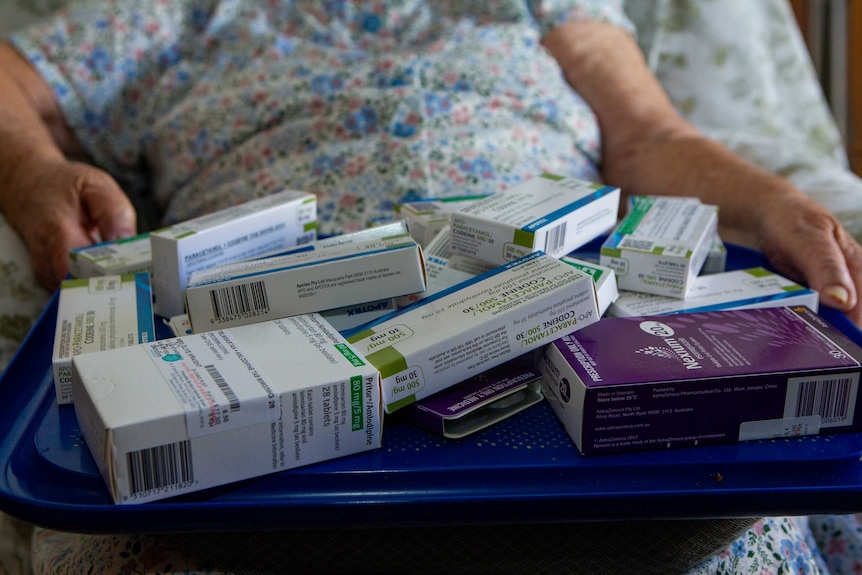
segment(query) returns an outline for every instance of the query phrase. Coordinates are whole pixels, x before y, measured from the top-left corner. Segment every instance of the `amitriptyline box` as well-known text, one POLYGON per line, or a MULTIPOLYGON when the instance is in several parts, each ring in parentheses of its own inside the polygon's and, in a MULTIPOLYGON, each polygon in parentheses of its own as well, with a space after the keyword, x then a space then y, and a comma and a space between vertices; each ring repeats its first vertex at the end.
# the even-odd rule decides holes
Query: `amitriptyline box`
POLYGON ((395 206, 395 211, 397 215, 405 220, 411 235, 423 249, 430 243, 443 227, 448 225, 453 212, 488 196, 484 195, 462 196, 447 198, 431 198, 402 203, 395 206))
POLYGON ((686 298, 680 299, 637 292, 623 291, 607 312, 609 317, 622 317, 712 311, 736 309, 750 309, 762 307, 795 306, 801 305, 817 311, 819 306, 819 297, 817 292, 761 267, 745 269, 699 276, 694 280, 686 298))
POLYGON ((862 349, 807 307, 780 307, 631 318, 608 318, 548 345, 541 363, 544 394, 581 453, 594 454, 680 447, 862 430, 859 412, 859 380, 862 367, 862 349))
POLYGON ((297 191, 284 191, 152 232, 150 236, 153 265, 153 287, 156 313, 167 318, 184 313, 184 292, 189 276, 192 272, 231 262, 243 260, 268 252, 316 240, 316 198, 313 194, 297 191))
POLYGON ((151 271, 151 250, 149 234, 145 233, 133 237, 76 248, 70 251, 70 273, 73 277, 80 278, 108 275, 118 275, 151 271))
POLYGON ((639 196, 634 198, 632 208, 602 245, 599 263, 615 270, 619 289, 682 298, 686 297, 692 281, 699 273, 708 255, 717 232, 718 210, 716 206, 701 204, 698 199, 671 197, 639 196))
POLYGON ((453 386, 408 406, 400 412, 410 423, 442 436, 450 438, 461 438, 486 428, 511 416, 543 400, 541 389, 541 374, 532 364, 532 358, 520 357, 481 373, 453 386))
POLYGON ((402 222, 371 230, 329 238, 284 255, 223 265, 192 273, 186 291, 187 312, 194 332, 198 332, 360 304, 422 291, 425 287, 425 273, 421 248, 408 234, 402 222))
POLYGON ((595 282, 597 297, 598 308, 601 315, 605 315, 609 308, 619 297, 619 293, 615 276, 614 271, 611 269, 594 263, 569 256, 562 256, 561 261, 573 266, 583 272, 591 276, 595 282))
POLYGON ((458 210, 451 215, 450 253, 475 258, 497 265, 506 263, 534 251, 542 251, 557 257, 567 254, 611 229, 616 224, 621 191, 617 188, 549 174, 544 175, 528 180, 506 191, 496 193, 467 207, 458 210))
POLYGON ((63 280, 59 295, 57 321, 53 349, 53 372, 57 402, 61 404, 73 403, 71 364, 74 356, 134 345, 156 339, 149 278, 148 273, 139 273, 63 280))
POLYGON ((384 407, 390 413, 493 367, 545 345, 554 339, 597 321, 599 317, 593 281, 589 276, 543 252, 534 253, 433 295, 345 335, 360 353, 381 372, 384 407))
POLYGON ((170 339, 73 358, 73 378, 76 414, 87 444, 116 504, 130 504, 156 500, 380 447, 381 417, 378 370, 366 363, 336 331, 316 313, 240 327, 170 339))

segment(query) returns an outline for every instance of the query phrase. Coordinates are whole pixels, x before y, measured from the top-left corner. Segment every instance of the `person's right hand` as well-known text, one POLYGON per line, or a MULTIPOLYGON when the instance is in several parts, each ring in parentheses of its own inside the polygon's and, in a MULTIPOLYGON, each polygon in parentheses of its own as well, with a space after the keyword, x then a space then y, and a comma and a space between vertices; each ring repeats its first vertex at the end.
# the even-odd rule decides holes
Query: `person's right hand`
POLYGON ((69 250, 99 241, 108 241, 131 236, 136 233, 136 214, 131 202, 113 178, 104 171, 87 164, 54 156, 28 162, 3 171, 5 175, 1 182, 2 209, 10 223, 22 237, 27 245, 36 277, 49 289, 55 289, 69 270, 69 250))

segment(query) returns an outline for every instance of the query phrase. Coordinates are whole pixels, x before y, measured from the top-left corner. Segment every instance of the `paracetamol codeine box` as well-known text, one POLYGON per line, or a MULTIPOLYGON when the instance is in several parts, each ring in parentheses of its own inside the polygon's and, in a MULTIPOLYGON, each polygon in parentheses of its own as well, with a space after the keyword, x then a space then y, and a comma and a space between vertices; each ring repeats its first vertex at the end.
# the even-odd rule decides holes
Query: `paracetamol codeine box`
POLYGON ((390 413, 486 370, 545 345, 554 339, 597 321, 599 317, 593 281, 589 276, 543 252, 534 252, 527 256, 435 294, 363 327, 357 332, 344 332, 349 342, 381 372, 384 407, 390 413))
POLYGON ((154 309, 157 314, 168 317, 184 313, 184 292, 190 273, 226 263, 244 260, 260 254, 313 241, 316 237, 316 196, 310 193, 288 190, 155 231, 150 234, 153 265, 153 288, 155 300, 154 309))
POLYGON ((686 298, 681 299, 637 292, 623 291, 609 309, 607 315, 611 317, 620 317, 669 314, 766 307, 805 306, 815 311, 819 309, 819 297, 817 292, 761 267, 752 268, 699 276, 695 279, 686 298))
POLYGON ((187 312, 194 332, 198 332, 359 304, 424 291, 426 283, 421 248, 409 235, 403 223, 395 223, 366 231, 329 238, 284 255, 224 265, 193 273, 186 290, 187 312))
POLYGON ((563 256, 560 260, 572 266, 589 275, 593 278, 596 288, 598 308, 601 315, 604 315, 612 304, 618 299, 619 294, 614 271, 609 268, 570 256, 563 256))
POLYGON ((113 275, 64 280, 60 286, 57 320, 53 350, 53 372, 57 402, 61 404, 73 403, 71 368, 72 357, 78 355, 134 345, 156 339, 148 273, 133 274, 113 275))
POLYGON ((80 278, 107 275, 118 275, 151 271, 151 250, 149 234, 142 234, 132 237, 73 249, 70 253, 70 274, 74 277, 80 278))
POLYGON ((528 180, 508 190, 491 195, 453 213, 451 217, 450 253, 476 258, 498 265, 514 260, 528 253, 539 250, 558 257, 566 254, 613 228, 617 220, 621 190, 617 188, 549 174, 528 180))
POLYGON ((629 318, 608 318, 548 345, 541 363, 544 394, 581 453, 590 454, 657 449, 860 430, 859 383, 862 349, 810 309, 782 307, 629 318))
POLYGON ((609 236, 602 246, 599 263, 615 270, 619 289, 682 298, 686 297, 693 280, 699 273, 709 253, 717 233, 718 210, 716 206, 706 205, 693 198, 639 196, 634 198, 632 209, 609 236))
POLYGON ((127 504, 156 500, 376 448, 381 444, 381 418, 378 371, 354 352, 349 344, 318 313, 165 340, 77 357, 72 362, 76 414, 85 439, 116 503, 127 504))
POLYGON ((448 198, 431 198, 402 203, 395 206, 395 212, 406 221, 410 234, 423 249, 431 242, 443 227, 448 225, 453 212, 487 196, 488 195, 479 195, 475 196, 460 196, 448 198))

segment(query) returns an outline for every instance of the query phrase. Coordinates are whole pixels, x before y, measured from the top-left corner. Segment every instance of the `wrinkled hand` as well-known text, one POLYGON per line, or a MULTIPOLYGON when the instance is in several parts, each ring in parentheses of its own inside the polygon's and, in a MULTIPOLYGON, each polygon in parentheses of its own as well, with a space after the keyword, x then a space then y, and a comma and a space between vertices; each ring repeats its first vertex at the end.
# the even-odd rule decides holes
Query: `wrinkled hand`
POLYGON ((862 246, 844 229, 833 215, 813 200, 802 194, 791 196, 771 207, 761 221, 761 225, 756 232, 760 249, 779 273, 805 283, 820 294, 820 303, 844 311, 856 325, 862 327, 862 304, 859 299, 862 292, 862 246))
POLYGON ((0 184, 2 208, 10 223, 24 239, 29 251, 33 267, 40 282, 50 289, 55 289, 69 270, 69 249, 89 245, 97 241, 110 241, 136 234, 136 215, 133 205, 111 176, 101 170, 87 164, 54 157, 24 164, 6 172, 6 176, 0 184))

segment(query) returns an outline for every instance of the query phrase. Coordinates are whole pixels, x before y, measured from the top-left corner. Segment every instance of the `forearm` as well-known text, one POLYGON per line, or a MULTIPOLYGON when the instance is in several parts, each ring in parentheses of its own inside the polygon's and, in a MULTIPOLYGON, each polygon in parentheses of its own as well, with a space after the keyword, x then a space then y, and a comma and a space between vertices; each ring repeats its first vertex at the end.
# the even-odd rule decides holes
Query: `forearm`
POLYGON ((625 194, 646 194, 696 196, 705 202, 720 205, 722 228, 736 241, 758 246, 757 224, 771 204, 800 193, 785 181, 756 167, 704 137, 676 111, 657 80, 648 68, 638 47, 626 32, 610 25, 584 21, 565 24, 552 31, 544 40, 545 46, 558 61, 568 82, 590 105, 596 114, 602 133, 602 174, 606 182, 620 187, 625 194), (751 198, 752 189, 756 189, 759 201, 753 210, 751 198))
POLYGON ((27 166, 35 166, 44 161, 63 160, 64 154, 78 151, 76 143, 64 121, 49 87, 29 64, 6 42, 0 44, 0 184, 0 209, 7 212, 13 210, 17 193, 13 183, 17 174, 27 166))

